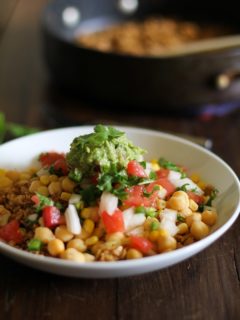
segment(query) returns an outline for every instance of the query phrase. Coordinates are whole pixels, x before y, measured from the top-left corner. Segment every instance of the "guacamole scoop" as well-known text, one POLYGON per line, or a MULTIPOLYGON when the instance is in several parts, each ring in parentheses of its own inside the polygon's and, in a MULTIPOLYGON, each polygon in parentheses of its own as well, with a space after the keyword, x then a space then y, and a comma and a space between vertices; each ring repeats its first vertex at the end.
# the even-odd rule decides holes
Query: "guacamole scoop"
POLYGON ((119 169, 125 168, 130 160, 136 160, 141 161, 145 150, 138 147, 134 146, 132 142, 127 138, 125 133, 110 126, 104 126, 99 124, 95 126, 93 133, 76 137, 71 144, 70 149, 66 156, 68 165, 72 173, 79 175, 79 179, 83 177, 92 176, 97 170, 101 172, 108 172, 113 165, 119 169))

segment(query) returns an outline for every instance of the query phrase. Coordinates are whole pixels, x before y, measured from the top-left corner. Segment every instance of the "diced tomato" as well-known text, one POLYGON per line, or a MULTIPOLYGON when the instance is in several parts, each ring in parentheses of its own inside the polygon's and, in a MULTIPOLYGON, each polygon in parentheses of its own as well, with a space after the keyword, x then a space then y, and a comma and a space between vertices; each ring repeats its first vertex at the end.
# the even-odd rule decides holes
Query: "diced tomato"
POLYGON ((160 178, 166 178, 169 174, 169 170, 168 169, 164 169, 164 167, 162 170, 162 168, 156 171, 156 173, 157 177, 160 178))
POLYGON ((143 237, 135 236, 131 236, 129 240, 130 240, 129 243, 130 247, 131 247, 138 250, 144 254, 150 253, 148 252, 153 248, 153 244, 147 239, 143 237))
POLYGON ((31 200, 35 203, 33 204, 38 205, 40 201, 39 197, 37 195, 33 195, 31 198, 31 200))
POLYGON ((102 212, 101 217, 102 215, 102 220, 105 227, 106 231, 108 234, 118 232, 123 232, 125 229, 124 225, 123 214, 121 210, 117 209, 112 215, 110 215, 105 211, 102 212))
POLYGON ((204 203, 204 197, 201 195, 199 195, 191 191, 188 191, 187 193, 190 199, 194 200, 197 204, 201 204, 204 203))
POLYGON ((136 160, 133 160, 129 161, 129 162, 127 166, 127 172, 129 176, 130 176, 143 177, 141 178, 147 177, 147 175, 144 169, 141 165, 141 164, 136 161, 136 160))
POLYGON ((176 187, 166 178, 161 178, 156 180, 155 184, 160 185, 165 189, 166 189, 167 192, 166 197, 169 197, 176 189, 176 187))
POLYGON ((156 205, 156 200, 158 196, 158 191, 152 191, 153 188, 151 188, 151 190, 146 187, 142 185, 138 185, 127 189, 126 192, 128 193, 127 198, 123 201, 123 205, 127 207, 136 207, 140 206, 151 207, 155 207, 156 205), (151 193, 151 192, 153 193, 148 196, 144 196, 144 191, 151 193))
POLYGON ((16 220, 12 220, 7 224, 0 228, 0 238, 8 242, 12 241, 17 244, 23 241, 23 234, 22 234, 19 226, 19 222, 16 220))
POLYGON ((51 228, 55 227, 59 225, 61 221, 61 215, 60 211, 57 207, 53 206, 45 206, 42 213, 43 221, 45 227, 51 228))
POLYGON ((48 167, 55 163, 57 160, 61 159, 65 159, 65 155, 63 153, 51 152, 47 152, 45 153, 41 153, 39 157, 39 160, 44 167, 46 166, 48 167))
POLYGON ((67 163, 65 157, 64 159, 60 159, 56 160, 53 164, 53 168, 55 172, 60 174, 63 175, 67 175, 69 171, 68 168, 67 163))

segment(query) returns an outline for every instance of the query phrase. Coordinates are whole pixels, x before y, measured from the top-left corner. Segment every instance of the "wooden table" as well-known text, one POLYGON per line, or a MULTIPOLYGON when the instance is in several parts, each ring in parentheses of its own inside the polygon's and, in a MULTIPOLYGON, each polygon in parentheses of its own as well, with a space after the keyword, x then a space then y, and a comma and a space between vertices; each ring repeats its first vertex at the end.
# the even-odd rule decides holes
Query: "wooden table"
MULTIPOLYGON (((240 219, 224 236, 209 248, 190 259, 165 270, 128 278, 99 280, 75 279, 57 276, 33 270, 10 260, 0 255, 0 319, 14 320, 19 319, 86 319, 134 319, 143 320, 160 319, 171 320, 175 319, 198 320, 206 319, 211 320, 240 319, 240 252, 239 248, 240 238, 240 219)), ((206 122, 199 117, 184 115, 184 111, 176 116, 163 114, 159 112, 148 112, 102 109, 84 104, 77 100, 72 99, 53 89, 49 84, 47 71, 42 58, 39 17, 46 0, 2 0, 0 6, 0 110, 5 113, 7 120, 44 129, 75 124, 103 122, 126 124, 161 130, 207 137, 213 141, 213 151, 220 156, 240 175, 240 150, 239 146, 240 130, 240 109, 221 117, 214 117, 206 122)))

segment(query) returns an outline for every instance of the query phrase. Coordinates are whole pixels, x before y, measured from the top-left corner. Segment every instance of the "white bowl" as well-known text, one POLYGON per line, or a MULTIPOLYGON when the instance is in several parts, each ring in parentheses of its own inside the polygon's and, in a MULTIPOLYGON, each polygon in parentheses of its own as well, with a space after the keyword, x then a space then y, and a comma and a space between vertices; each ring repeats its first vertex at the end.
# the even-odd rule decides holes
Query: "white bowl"
MULTIPOLYGON (((230 167, 222 160, 211 152, 193 143, 178 137, 164 133, 139 128, 119 127, 117 128, 126 132, 128 137, 137 145, 142 147, 148 150, 147 159, 163 157, 178 164, 182 164, 190 168, 192 172, 197 172, 207 182, 212 184, 219 190, 219 194, 215 204, 219 215, 217 223, 214 227, 210 235, 201 240, 183 248, 170 252, 136 260, 131 260, 112 262, 94 262, 81 264, 49 257, 38 256, 12 247, 0 241, 0 252, 19 262, 34 268, 61 275, 74 277, 93 278, 108 278, 134 275, 162 269, 175 264, 196 254, 211 244, 227 231, 237 218, 240 210, 240 185, 237 177, 230 167)), ((22 169, 30 165, 35 158, 42 152, 47 151, 51 151, 68 152, 70 144, 74 137, 84 134, 92 132, 93 127, 85 126, 59 129, 42 132, 18 139, 4 144, 0 146, 0 168, 22 169)))

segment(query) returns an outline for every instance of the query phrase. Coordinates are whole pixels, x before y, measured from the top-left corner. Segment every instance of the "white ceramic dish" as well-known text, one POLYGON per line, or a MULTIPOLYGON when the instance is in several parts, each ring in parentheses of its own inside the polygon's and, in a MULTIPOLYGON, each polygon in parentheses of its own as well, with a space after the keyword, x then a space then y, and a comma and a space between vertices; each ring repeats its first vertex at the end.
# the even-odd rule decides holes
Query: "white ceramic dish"
MULTIPOLYGON (((61 275, 76 277, 93 278, 105 278, 127 276, 139 274, 162 269, 177 263, 194 255, 210 245, 227 231, 237 218, 240 210, 240 185, 237 177, 230 167, 222 160, 212 153, 199 146, 181 138, 171 135, 159 132, 137 128, 117 127, 121 130, 125 131, 130 139, 136 144, 148 150, 146 158, 150 159, 162 156, 176 163, 185 165, 194 172, 198 172, 204 180, 214 185, 219 191, 219 195, 217 200, 214 204, 217 208, 219 215, 218 221, 211 234, 204 239, 188 246, 174 251, 136 260, 132 260, 113 262, 98 262, 79 264, 54 258, 38 256, 21 250, 16 249, 0 241, 0 252, 5 255, 19 262, 34 268, 61 275)), ((21 169, 30 165, 33 160, 43 151, 52 151, 67 152, 70 144, 74 137, 84 134, 92 132, 93 127, 88 126, 84 127, 76 127, 59 129, 47 131, 18 139, 4 144, 0 146, 0 168, 14 168, 21 169)))

